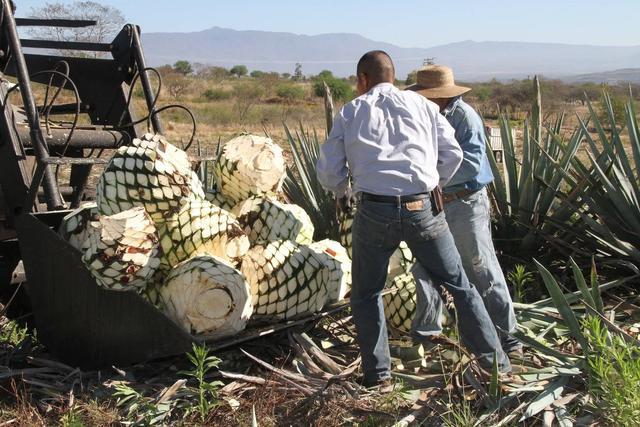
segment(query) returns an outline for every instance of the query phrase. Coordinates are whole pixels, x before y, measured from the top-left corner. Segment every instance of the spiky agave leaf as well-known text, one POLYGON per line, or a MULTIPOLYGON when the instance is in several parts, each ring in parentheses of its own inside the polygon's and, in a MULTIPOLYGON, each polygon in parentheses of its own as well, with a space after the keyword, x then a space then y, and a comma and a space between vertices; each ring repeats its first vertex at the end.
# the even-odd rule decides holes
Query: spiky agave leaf
POLYGON ((326 284, 329 280, 330 273, 323 261, 325 261, 307 246, 282 240, 254 246, 247 253, 243 260, 241 270, 251 287, 252 301, 254 308, 254 314, 266 315, 284 319, 288 319, 304 313, 314 313, 322 310, 327 298, 326 284))
POLYGON ((59 233, 63 239, 69 242, 74 247, 80 250, 87 238, 89 231, 89 227, 88 226, 90 222, 99 220, 99 216, 96 203, 88 203, 66 215, 61 222, 59 229, 59 233))
POLYGON ((309 248, 313 250, 321 256, 330 272, 329 281, 327 285, 327 302, 331 303, 343 300, 350 291, 352 282, 351 275, 351 261, 345 248, 337 242, 329 239, 309 244, 309 248))
POLYGON ((383 301, 385 316, 389 325, 403 332, 408 333, 411 329, 411 325, 415 312, 417 302, 416 291, 416 284, 412 274, 406 273, 394 277, 389 285, 391 292, 383 295, 383 301))
POLYGON ((252 244, 277 240, 289 240, 303 244, 311 243, 313 237, 314 229, 312 222, 306 212, 296 205, 281 203, 275 200, 254 196, 236 205, 232 211, 248 236, 252 244))
POLYGON ((142 207, 136 207, 110 216, 102 215, 98 221, 89 223, 89 232, 82 249, 84 253, 82 260, 100 285, 108 289, 117 290, 134 290, 138 292, 142 292, 160 264, 158 238, 155 226, 148 215, 142 207))
POLYGON ((319 240, 325 238, 340 240, 339 224, 335 206, 335 196, 330 192, 325 190, 318 180, 316 169, 320 148, 320 141, 318 135, 314 132, 307 132, 301 124, 299 131, 293 135, 289 128, 285 125, 285 131, 293 159, 293 165, 287 168, 287 177, 284 183, 284 192, 288 200, 302 207, 310 216, 315 228, 315 238, 319 240))
POLYGON ((285 175, 285 162, 282 149, 269 138, 253 135, 245 134, 232 139, 224 145, 214 166, 215 179, 218 189, 231 203, 235 204, 252 196, 274 196, 280 191, 285 175))
POLYGON ((162 310, 171 318, 188 332, 217 339, 234 335, 244 329, 252 311, 250 289, 243 275, 237 270, 220 259, 209 255, 201 255, 187 260, 175 266, 168 275, 164 283, 159 289, 159 294, 162 310))
POLYGON ((160 224, 158 230, 163 254, 160 267, 163 271, 167 271, 179 263, 199 254, 209 254, 220 258, 233 265, 237 264, 249 248, 249 240, 234 216, 205 200, 192 199, 186 201, 178 212, 167 218, 160 224))
POLYGON ((147 134, 141 138, 133 140, 132 145, 120 147, 112 157, 100 178, 96 192, 96 200, 100 214, 111 215, 138 206, 143 206, 155 221, 161 221, 164 216, 179 209, 187 198, 204 198, 203 188, 198 177, 192 169, 186 153, 168 142, 161 135, 147 134))

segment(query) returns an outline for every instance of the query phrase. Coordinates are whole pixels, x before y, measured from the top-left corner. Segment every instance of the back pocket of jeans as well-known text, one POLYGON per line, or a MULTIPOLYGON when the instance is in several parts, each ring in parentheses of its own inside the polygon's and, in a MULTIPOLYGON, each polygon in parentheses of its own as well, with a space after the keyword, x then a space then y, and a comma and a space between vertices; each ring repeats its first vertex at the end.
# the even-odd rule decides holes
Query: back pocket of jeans
POLYGON ((411 240, 432 240, 439 237, 449 229, 445 218, 445 214, 442 212, 434 217, 430 215, 417 220, 412 223, 413 233, 415 238, 411 240))
POLYGON ((389 228, 389 224, 377 220, 366 214, 361 211, 356 213, 352 229, 352 236, 354 241, 358 240, 362 243, 376 247, 382 247, 389 228))

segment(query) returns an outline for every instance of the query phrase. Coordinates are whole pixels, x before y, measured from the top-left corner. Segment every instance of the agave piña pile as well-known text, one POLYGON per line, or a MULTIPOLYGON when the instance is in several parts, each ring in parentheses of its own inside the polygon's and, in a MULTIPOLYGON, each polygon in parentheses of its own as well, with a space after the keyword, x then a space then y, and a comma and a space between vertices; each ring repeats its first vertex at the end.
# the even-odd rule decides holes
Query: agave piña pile
POLYGON ((282 150, 268 138, 243 134, 224 145, 214 168, 215 188, 205 191, 186 154, 158 135, 147 134, 127 147, 118 149, 101 175, 97 188, 97 207, 88 207, 74 212, 65 218, 59 232, 83 253, 83 260, 100 285, 108 289, 136 291, 190 333, 219 338, 236 334, 244 328, 252 313, 284 319, 321 310, 327 301, 338 301, 344 297, 350 286, 350 262, 346 251, 339 243, 327 241, 312 243, 314 228, 306 212, 296 205, 285 203, 278 199, 285 172, 282 150))

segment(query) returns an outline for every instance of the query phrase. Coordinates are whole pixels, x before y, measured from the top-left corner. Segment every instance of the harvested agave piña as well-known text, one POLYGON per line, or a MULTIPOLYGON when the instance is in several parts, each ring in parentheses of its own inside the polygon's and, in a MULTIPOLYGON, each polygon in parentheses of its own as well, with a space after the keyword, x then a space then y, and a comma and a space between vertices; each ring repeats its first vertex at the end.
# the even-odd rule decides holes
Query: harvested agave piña
POLYGON ((215 180, 219 190, 232 204, 236 204, 253 196, 273 196, 280 191, 283 182, 286 174, 286 163, 281 148, 269 138, 246 134, 239 136, 224 144, 214 168, 215 180))
POLYGON ((255 196, 236 205, 232 211, 248 236, 252 244, 277 240, 290 240, 301 244, 311 243, 314 231, 314 226, 306 212, 297 205, 281 203, 277 201, 255 196))
POLYGON ((158 240, 155 226, 148 215, 142 207, 136 207, 111 216, 101 216, 99 220, 88 224, 88 235, 83 247, 83 261, 99 284, 107 289, 118 290, 133 290, 137 292, 142 292, 160 264, 158 240))
POLYGON ((160 243, 163 253, 161 264, 161 269, 165 272, 183 261, 200 254, 209 254, 220 258, 232 265, 236 265, 249 249, 249 240, 234 216, 205 200, 192 199, 185 202, 178 212, 167 218, 159 226, 160 243))
POLYGON ((209 201, 216 206, 222 209, 230 212, 234 207, 232 203, 226 198, 215 188, 205 190, 204 195, 205 200, 209 201))
POLYGON ((188 332, 216 339, 234 335, 244 329, 252 311, 251 298, 249 286, 241 273, 218 258, 207 255, 201 255, 182 262, 173 268, 159 290, 160 305, 165 313, 188 332))
POLYGON ((169 143, 160 135, 146 134, 142 138, 133 140, 132 145, 120 147, 111 159, 100 178, 97 188, 96 197, 99 213, 106 215, 111 215, 136 206, 143 206, 155 222, 161 220, 165 214, 178 210, 187 198, 204 198, 204 193, 199 179, 192 169, 186 153, 169 143))
POLYGON ((417 303, 416 294, 416 284, 412 274, 408 273, 404 273, 394 277, 389 286, 392 292, 388 293, 383 296, 383 301, 385 316, 389 325, 403 332, 408 333, 411 329, 411 324, 414 317, 417 303))
POLYGON ((351 261, 345 248, 336 241, 326 239, 321 241, 309 244, 309 248, 316 252, 322 258, 324 263, 328 268, 330 273, 329 280, 327 284, 327 303, 337 302, 344 299, 351 287, 351 261))
POLYGON ((63 219, 59 228, 59 233, 63 239, 70 243, 74 247, 80 250, 87 238, 89 231, 88 224, 93 221, 99 221, 99 216, 96 203, 88 203, 66 215, 63 219))
POLYGON ((307 246, 303 245, 298 245, 290 241, 280 240, 252 247, 243 259, 241 271, 250 285, 254 314, 266 315, 284 319, 288 319, 303 313, 315 313, 322 309, 326 301, 326 285, 329 280, 329 270, 324 264, 324 260, 307 246))

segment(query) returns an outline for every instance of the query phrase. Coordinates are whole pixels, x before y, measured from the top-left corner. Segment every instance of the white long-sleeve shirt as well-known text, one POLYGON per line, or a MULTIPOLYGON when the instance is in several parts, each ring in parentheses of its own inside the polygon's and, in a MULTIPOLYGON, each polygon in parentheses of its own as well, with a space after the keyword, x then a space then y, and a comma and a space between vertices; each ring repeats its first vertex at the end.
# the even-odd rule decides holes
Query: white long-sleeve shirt
POLYGON ((317 176, 323 186, 341 198, 348 186, 349 169, 353 177, 353 191, 382 195, 408 195, 425 193, 449 181, 460 165, 463 156, 462 151, 454 136, 454 130, 445 118, 439 112, 438 106, 424 97, 412 91, 401 91, 389 83, 382 83, 374 87, 367 93, 346 104, 335 117, 332 131, 322 146, 317 166, 317 176))

